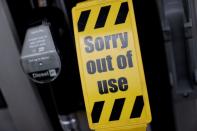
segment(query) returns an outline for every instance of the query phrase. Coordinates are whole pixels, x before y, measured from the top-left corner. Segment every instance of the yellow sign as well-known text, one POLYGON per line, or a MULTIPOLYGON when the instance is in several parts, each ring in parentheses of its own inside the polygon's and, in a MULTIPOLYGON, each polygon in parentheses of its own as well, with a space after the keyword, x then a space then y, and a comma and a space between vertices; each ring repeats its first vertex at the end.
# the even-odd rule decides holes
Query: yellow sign
POLYGON ((132 1, 130 0, 96 0, 94 1, 89 1, 80 3, 75 7, 73 9, 73 20, 77 52, 81 78, 86 107, 87 114, 90 128, 93 129, 116 128, 127 128, 131 126, 133 128, 147 125, 151 120, 151 116, 143 68, 135 20, 132 1))

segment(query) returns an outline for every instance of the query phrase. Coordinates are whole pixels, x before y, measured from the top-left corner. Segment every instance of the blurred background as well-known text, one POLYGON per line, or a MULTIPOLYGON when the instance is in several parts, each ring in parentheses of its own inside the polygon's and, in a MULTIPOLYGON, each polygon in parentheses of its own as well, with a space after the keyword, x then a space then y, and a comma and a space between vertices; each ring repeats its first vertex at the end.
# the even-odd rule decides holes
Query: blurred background
MULTIPOLYGON (((76 57, 71 10, 81 0, 0 0, 0 131, 89 131, 82 92, 77 61, 76 57), (62 64, 61 71, 57 79, 49 83, 41 84, 31 81, 24 72, 21 62, 21 55, 23 48, 27 30, 33 27, 43 23, 43 21, 47 23, 51 26, 51 30, 55 46, 62 64)), ((152 117, 152 121, 148 129, 150 131, 197 131, 197 37, 197 0, 133 0, 134 8, 138 31, 143 62, 150 102, 152 117)))

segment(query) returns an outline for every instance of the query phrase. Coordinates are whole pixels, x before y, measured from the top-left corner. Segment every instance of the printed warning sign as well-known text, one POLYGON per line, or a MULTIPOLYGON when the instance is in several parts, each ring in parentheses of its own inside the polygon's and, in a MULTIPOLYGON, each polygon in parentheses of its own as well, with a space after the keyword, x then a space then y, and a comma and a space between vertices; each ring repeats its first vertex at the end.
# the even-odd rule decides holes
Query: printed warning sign
POLYGON ((77 52, 81 78, 86 107, 87 114, 90 127, 92 129, 112 128, 145 125, 151 121, 151 116, 145 80, 137 33, 132 1, 124 0, 102 0, 100 1, 89 1, 78 4, 73 10, 73 19, 77 52))

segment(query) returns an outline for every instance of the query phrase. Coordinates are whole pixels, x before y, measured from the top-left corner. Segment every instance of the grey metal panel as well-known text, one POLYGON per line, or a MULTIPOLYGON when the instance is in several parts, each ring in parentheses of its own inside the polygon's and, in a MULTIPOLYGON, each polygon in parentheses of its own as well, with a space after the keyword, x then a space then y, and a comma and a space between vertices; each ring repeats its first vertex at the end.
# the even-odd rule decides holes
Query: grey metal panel
POLYGON ((16 129, 14 125, 13 126, 13 122, 7 109, 1 109, 0 112, 0 131, 16 131, 16 129))
POLYGON ((174 108, 175 106, 175 111, 174 109, 176 123, 177 131, 197 131, 197 100, 186 100, 184 101, 180 101, 175 103, 174 108))
MULTIPOLYGON (((186 93, 181 96, 182 97, 178 97, 177 93, 172 93, 173 95, 174 101, 173 99, 174 117, 175 121, 176 131, 197 131, 197 113, 196 84, 195 82, 195 85, 192 83, 193 84, 191 89, 189 90, 186 88, 187 89, 182 91, 186 93), (187 97, 187 92, 191 90, 192 92, 193 93, 188 96, 187 97)), ((184 39, 186 42, 185 44, 188 49, 190 49, 189 51, 187 50, 189 52, 187 55, 189 61, 186 61, 186 65, 190 65, 190 61, 192 64, 191 68, 196 67, 196 54, 195 56, 196 50, 196 42, 191 41, 191 38, 189 29, 192 27, 193 32, 192 39, 193 39, 197 40, 196 37, 196 23, 197 25, 196 18, 196 10, 194 10, 196 6, 196 0, 188 0, 190 2, 189 11, 192 14, 185 14, 183 15, 187 15, 183 17, 185 23, 182 23, 182 27, 178 27, 181 29, 181 28, 185 28, 185 29, 181 31, 184 33, 184 36, 180 36, 179 40, 184 39), (190 26, 190 21, 188 21, 185 17, 188 15, 192 18, 192 23, 190 26), (186 41, 186 37, 188 40, 186 41)), ((168 12, 168 16, 170 13, 169 7, 165 9, 165 11, 163 7, 165 2, 169 4, 165 6, 169 6, 170 1, 171 3, 171 7, 172 5, 171 11, 175 10, 172 13, 178 12, 177 16, 179 12, 179 16, 180 14, 181 9, 182 10, 184 14, 183 6, 184 7, 186 3, 182 3, 180 0, 157 0, 159 9, 160 9, 161 22, 167 24, 164 18, 165 17, 162 13, 163 10, 163 12, 168 12), (179 5, 180 10, 177 10, 178 8, 174 6, 173 8, 172 4, 177 4, 178 6, 177 2, 179 3, 180 1, 181 6, 179 5)), ((169 52, 172 52, 172 45, 173 43, 167 39, 168 42, 165 43, 169 45, 165 48, 168 50, 167 53, 169 59, 169 52)), ((171 20, 176 20, 175 24, 177 25, 180 24, 181 19, 177 19, 177 21, 174 16, 171 20)), ((187 87, 189 87, 183 83, 182 83, 178 86, 187 87)), ((181 47, 181 42, 177 42, 178 46, 176 47, 181 47)), ((183 67, 183 64, 179 64, 178 67, 183 67)), ((165 36, 169 36, 164 34, 164 38, 170 38, 165 36)), ((172 26, 171 28, 167 27, 166 30, 172 29, 172 26)), ((185 59, 182 56, 180 60, 181 60, 185 59)), ((171 63, 175 62, 174 61, 173 59, 170 63, 171 63)), ((176 34, 177 36, 177 32, 182 32, 177 30, 176 34)), ((183 2, 187 2, 187 0, 183 0, 185 1, 183 2)), ((178 52, 183 54, 183 50, 182 52, 178 52)), ((183 79, 181 79, 181 82, 183 82, 183 79)), ((179 73, 183 73, 183 70, 182 72, 179 73)), ((183 48, 186 49, 187 49, 187 48, 183 48)))
POLYGON ((9 24, 10 22, 8 21, 7 14, 4 9, 5 5, 3 5, 2 0, 0 0, 0 87, 2 90, 4 96, 8 105, 8 109, 14 124, 16 127, 18 131, 52 131, 52 128, 45 110, 37 93, 32 87, 30 83, 25 75, 22 70, 20 65, 19 58, 19 52, 18 52, 16 43, 14 38, 13 33, 9 24))
MULTIPOLYGON (((197 105, 196 92, 197 94, 196 84, 193 90, 195 99, 191 99, 185 98, 185 100, 179 101, 175 101, 174 106, 175 117, 176 121, 177 131, 197 131, 197 105)), ((189 10, 190 14, 189 14, 192 19, 192 33, 193 31, 192 40, 194 40, 189 43, 191 45, 190 49, 191 48, 193 54, 190 56, 194 56, 192 57, 195 61, 194 65, 196 68, 196 57, 195 53, 197 49, 196 43, 197 41, 197 18, 197 11, 196 9, 197 5, 197 1, 195 0, 188 0, 189 2, 189 10)))

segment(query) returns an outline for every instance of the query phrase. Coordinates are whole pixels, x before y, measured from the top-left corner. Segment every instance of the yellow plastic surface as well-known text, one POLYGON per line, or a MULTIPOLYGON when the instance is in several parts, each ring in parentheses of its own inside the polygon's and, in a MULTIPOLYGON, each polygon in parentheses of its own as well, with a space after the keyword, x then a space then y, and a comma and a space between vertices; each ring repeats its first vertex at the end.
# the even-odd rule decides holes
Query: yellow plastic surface
POLYGON ((132 127, 125 129, 107 129, 95 130, 98 131, 146 131, 147 127, 148 126, 141 126, 143 127, 133 128, 132 127))
MULTIPOLYGON (((120 127, 127 129, 126 127, 132 126, 132 128, 139 127, 139 126, 144 127, 151 121, 151 114, 147 92, 141 56, 137 32, 135 19, 132 0, 96 0, 94 1, 88 1, 77 4, 77 6, 73 8, 72 15, 73 13, 73 21, 77 53, 84 98, 85 100, 86 109, 89 125, 91 129, 102 131, 101 129, 107 129, 111 128, 116 129, 120 127), (94 28, 102 7, 105 7, 110 5, 110 10, 103 28, 94 28), (122 3, 127 2, 129 11, 126 18, 125 22, 120 24, 115 24, 122 3), (104 59, 104 66, 107 62, 107 71, 98 71, 97 61, 98 63, 102 59, 104 59), (86 22, 79 23, 81 15, 85 11, 90 11, 86 22), (139 117, 138 107, 139 109, 140 103, 134 103, 137 102, 138 97, 143 98, 144 105, 139 117), (107 92, 102 90, 98 83, 101 85, 101 81, 106 81, 108 85, 107 92), (98 122, 93 121, 93 113, 100 114, 98 122), (138 112, 138 117, 131 118, 131 115, 134 110, 138 112), (116 99, 122 99, 123 105, 117 102, 114 110, 113 110, 116 99), (92 113, 96 102, 100 102, 99 106, 92 113), (115 119, 110 120, 112 113, 116 114, 115 119), (85 27, 84 29, 79 29, 79 25, 85 27), (118 110, 121 110, 120 114, 118 114, 118 110), (111 57, 111 66, 110 61, 109 57, 111 57), (94 46, 97 45, 97 48, 94 46)), ((101 21, 104 20, 101 16, 101 21)))

